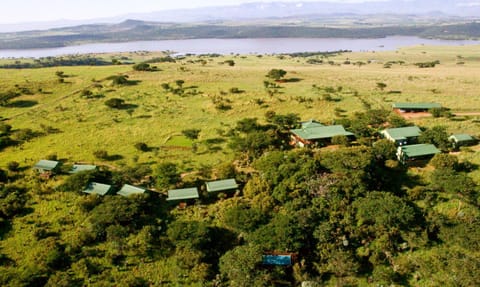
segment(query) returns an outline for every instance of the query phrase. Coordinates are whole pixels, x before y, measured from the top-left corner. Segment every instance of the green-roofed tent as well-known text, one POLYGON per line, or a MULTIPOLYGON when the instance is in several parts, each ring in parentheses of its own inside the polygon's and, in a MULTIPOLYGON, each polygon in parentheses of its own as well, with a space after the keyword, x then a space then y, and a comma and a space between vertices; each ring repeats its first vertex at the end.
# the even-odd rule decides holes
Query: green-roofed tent
POLYGON ((58 167, 60 166, 60 162, 56 161, 48 160, 41 160, 35 164, 33 168, 38 172, 41 173, 51 172, 55 172, 58 167))
POLYGON ((417 144, 415 145, 410 145, 402 146, 398 147, 397 152, 397 157, 400 162, 405 163, 409 161, 417 160, 422 159, 427 159, 432 157, 436 154, 440 153, 441 151, 437 149, 434 145, 430 144, 417 144))
POLYGON ((78 164, 74 164, 69 172, 70 174, 74 174, 85 171, 92 171, 97 169, 97 166, 93 165, 86 165, 78 164))
POLYGON ((438 108, 442 108, 442 105, 438 103, 393 103, 391 108, 398 110, 402 112, 424 112, 433 109, 438 108))
POLYGON ((421 133, 421 129, 416 126, 409 126, 411 127, 392 128, 381 131, 381 134, 387 139, 395 143, 400 146, 414 143, 418 137, 421 133))
POLYGON ((310 120, 305 122, 301 122, 301 128, 304 129, 312 128, 317 127, 323 127, 324 125, 317 121, 313 119, 310 120))
POLYGON ((168 190, 168 194, 167 201, 181 201, 185 200, 198 199, 199 197, 198 189, 196 188, 183 188, 185 189, 180 189, 168 190))
POLYGON ((297 145, 302 146, 306 145, 311 144, 315 141, 324 140, 330 139, 336 136, 344 136, 351 137, 355 135, 350 132, 346 131, 342 125, 324 126, 314 125, 316 126, 311 126, 306 128, 296 129, 290 130, 297 145))
POLYGON ((101 195, 105 195, 111 190, 112 186, 110 185, 94 182, 90 182, 87 186, 83 191, 84 193, 101 195))
POLYGON ((141 194, 145 193, 146 189, 126 184, 116 193, 119 195, 121 195, 127 197, 131 195, 137 194, 141 194))
POLYGON ((228 191, 235 190, 238 188, 238 184, 236 183, 235 179, 226 179, 224 180, 219 180, 210 182, 206 182, 206 186, 207 192, 215 192, 228 191))
POLYGON ((454 148, 457 148, 461 146, 465 146, 472 145, 476 143, 476 139, 471 136, 472 135, 464 134, 453 134, 448 138, 450 142, 451 142, 454 148))

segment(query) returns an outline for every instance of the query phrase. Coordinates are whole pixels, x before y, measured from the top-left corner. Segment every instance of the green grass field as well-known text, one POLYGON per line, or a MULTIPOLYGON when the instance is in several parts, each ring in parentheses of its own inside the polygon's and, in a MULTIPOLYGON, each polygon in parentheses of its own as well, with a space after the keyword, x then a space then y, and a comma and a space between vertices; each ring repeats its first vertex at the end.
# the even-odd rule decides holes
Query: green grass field
MULTIPOLYGON (((480 58, 477 54, 478 46, 452 47, 427 47, 419 46, 390 52, 362 53, 349 53, 323 60, 332 64, 313 65, 307 63, 305 58, 250 55, 246 56, 202 57, 206 62, 200 63, 197 57, 188 57, 175 63, 159 63, 157 72, 134 72, 130 66, 72 67, 15 70, 0 70, 1 77, 0 90, 8 91, 17 85, 31 89, 35 94, 22 96, 14 100, 31 104, 24 107, 1 107, 0 113, 15 129, 28 128, 39 132, 45 125, 57 129, 59 133, 51 134, 33 139, 20 146, 6 149, 2 154, 0 166, 14 160, 28 166, 50 154, 72 161, 83 161, 94 162, 93 150, 103 149, 123 157, 113 164, 128 165, 136 154, 141 162, 154 163, 172 159, 192 161, 196 164, 215 164, 231 157, 227 151, 219 151, 194 154, 186 148, 192 144, 173 137, 185 129, 193 128, 202 130, 198 142, 220 137, 221 131, 226 131, 242 118, 255 117, 263 120, 265 112, 274 111, 280 114, 297 113, 304 120, 313 118, 328 123, 335 119, 335 109, 343 109, 347 115, 364 109, 361 101, 365 101, 375 108, 389 108, 392 102, 417 101, 436 101, 456 112, 480 110, 477 81, 480 74, 480 58), (298 82, 283 83, 279 93, 270 97, 263 86, 266 72, 274 68, 287 70, 286 78, 298 78, 298 82), (342 92, 334 94, 335 102, 324 101, 312 86, 342 88, 342 92), (105 78, 117 74, 126 74, 139 84, 128 86, 114 86, 105 78), (113 97, 123 99, 132 107, 124 110, 114 110, 104 105, 104 101, 113 97), (185 95, 181 96, 166 91, 160 86, 163 82, 175 87, 175 80, 184 80, 185 95), (140 154, 134 147, 136 142, 145 142, 151 147, 170 147, 140 154), (413 63, 440 60, 435 68, 418 68, 413 63), (215 108, 214 100, 219 98, 232 108, 224 111, 215 108), (81 92, 87 89, 103 98, 86 99, 81 96, 81 92), (59 83, 55 72, 61 70, 66 74, 65 83, 59 83), (388 69, 383 67, 387 61, 404 61, 402 65, 394 64, 388 69), (229 58, 235 61, 235 66, 231 67, 221 63, 229 58), (387 85, 383 91, 377 88, 378 81, 387 85), (230 89, 236 87, 244 93, 229 93, 230 89), (361 66, 352 64, 359 61, 366 64, 361 66), (352 65, 343 64, 348 60, 352 65), (184 148, 173 149, 177 145, 184 148)), ((428 126, 441 124, 447 126, 450 132, 466 132, 478 135, 480 130, 476 121, 480 116, 471 116, 462 121, 439 119, 418 119, 418 124, 428 126)), ((153 58, 156 54, 140 54, 128 53, 128 57, 138 60, 153 58)))

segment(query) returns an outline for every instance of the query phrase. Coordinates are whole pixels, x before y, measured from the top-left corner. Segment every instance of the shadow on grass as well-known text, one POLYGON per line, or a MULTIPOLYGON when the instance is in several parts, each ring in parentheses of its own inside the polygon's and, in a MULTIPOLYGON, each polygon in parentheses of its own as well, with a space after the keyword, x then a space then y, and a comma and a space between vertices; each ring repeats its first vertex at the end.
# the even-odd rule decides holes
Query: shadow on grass
POLYGON ((133 86, 137 85, 142 82, 139 80, 127 80, 124 82, 120 83, 116 83, 113 85, 118 86, 133 86))
POLYGON ((138 108, 138 105, 134 104, 126 104, 122 105, 119 109, 125 110, 129 110, 138 108))
POLYGON ((303 80, 304 79, 298 78, 290 78, 282 80, 286 83, 290 83, 299 82, 303 80))
POLYGON ((11 222, 5 219, 3 220, 5 221, 1 221, 0 224, 0 240, 4 240, 3 239, 7 233, 11 231, 12 227, 11 222))
POLYGON ((38 104, 38 102, 37 101, 25 100, 18 100, 13 102, 12 102, 7 105, 7 107, 14 108, 27 108, 32 107, 38 104))
POLYGON ((110 161, 115 161, 124 159, 124 156, 117 154, 113 155, 108 155, 105 159, 105 160, 110 161))

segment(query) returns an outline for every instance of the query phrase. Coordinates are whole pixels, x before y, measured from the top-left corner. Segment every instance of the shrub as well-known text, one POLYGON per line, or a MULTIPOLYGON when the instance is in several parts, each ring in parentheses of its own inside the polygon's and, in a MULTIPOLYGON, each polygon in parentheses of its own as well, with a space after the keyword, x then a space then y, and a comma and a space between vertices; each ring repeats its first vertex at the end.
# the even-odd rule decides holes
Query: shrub
POLYGON ((134 145, 137 150, 145 152, 149 150, 148 145, 146 143, 142 142, 139 142, 134 145))
POLYGON ((332 144, 337 145, 347 146, 349 145, 349 141, 347 137, 343 135, 339 135, 332 137, 331 142, 332 144))
POLYGON ((97 159, 101 159, 103 160, 108 159, 108 152, 104 150, 97 150, 93 152, 93 154, 97 159))
POLYGON ((95 171, 84 171, 72 175, 65 179, 64 183, 60 185, 58 189, 65 192, 81 192, 87 185, 90 181, 94 179, 95 175, 95 171))
POLYGON ((233 94, 237 94, 244 93, 244 91, 239 89, 240 88, 234 87, 233 87, 229 89, 229 92, 233 94))
POLYGON ((281 69, 272 69, 267 73, 266 77, 273 79, 273 80, 277 81, 284 77, 287 73, 285 70, 281 69))
POLYGON ((183 130, 182 133, 184 136, 192 140, 193 140, 197 139, 201 131, 200 129, 185 129, 187 130, 183 130))
POLYGON ((14 135, 15 139, 19 140, 20 141, 27 141, 36 137, 37 135, 38 137, 38 133, 37 133, 32 130, 28 128, 24 129, 22 129, 17 131, 14 135))
POLYGON ((235 64, 236 63, 232 60, 226 60, 223 62, 229 66, 234 66, 235 64))
POLYGON ((15 161, 12 161, 7 164, 7 166, 8 170, 14 172, 18 171, 19 169, 20 164, 19 163, 15 161))
POLYGON ((112 98, 105 101, 105 105, 111 108, 120 109, 124 106, 125 102, 123 99, 116 98, 112 98))

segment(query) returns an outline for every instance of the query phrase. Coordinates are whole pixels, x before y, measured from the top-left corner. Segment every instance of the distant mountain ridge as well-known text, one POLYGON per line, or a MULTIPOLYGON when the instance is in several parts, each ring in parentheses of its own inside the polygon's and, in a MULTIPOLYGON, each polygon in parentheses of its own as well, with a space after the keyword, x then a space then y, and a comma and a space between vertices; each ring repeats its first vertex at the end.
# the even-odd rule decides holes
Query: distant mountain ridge
POLYGON ((389 0, 378 2, 342 3, 324 1, 312 2, 273 2, 267 3, 259 2, 255 2, 234 6, 212 7, 166 11, 128 15, 129 18, 139 19, 149 21, 185 22, 225 20, 240 20, 270 18, 280 18, 296 16, 315 15, 348 14, 412 14, 420 15, 433 13, 464 17, 480 17, 480 0, 478 3, 478 9, 467 9, 468 5, 474 5, 474 2, 467 0, 463 1, 455 0, 424 0, 420 1, 402 0, 389 0))
POLYGON ((118 23, 130 19, 160 22, 174 22, 178 23, 228 21, 242 21, 259 19, 300 17, 313 18, 326 15, 345 14, 365 15, 380 14, 415 15, 436 15, 440 17, 448 16, 467 17, 480 17, 480 0, 424 0, 420 1, 404 0, 388 0, 379 2, 345 3, 340 3, 324 1, 312 2, 277 2, 273 1, 268 3, 254 2, 231 6, 223 6, 157 11, 146 13, 127 14, 108 18, 84 20, 61 20, 49 22, 10 24, 0 24, 0 32, 28 30, 40 30, 78 25, 98 23, 118 23))
POLYGON ((178 39, 235 38, 381 38, 391 36, 414 36, 426 38, 449 39, 480 39, 480 22, 469 22, 457 24, 423 25, 374 25, 368 22, 356 24, 352 27, 331 27, 310 23, 304 23, 293 25, 288 25, 280 23, 246 24, 187 24, 148 22, 133 20, 128 20, 118 24, 103 24, 85 25, 41 31, 34 31, 4 34, 0 34, 0 49, 23 49, 48 48, 70 46, 85 43, 144 41, 153 40, 174 40, 178 39))
POLYGON ((351 3, 317 2, 299 2, 293 3, 279 2, 263 3, 257 2, 233 6, 213 7, 155 12, 150 13, 126 15, 96 22, 47 30, 41 30, 7 33, 0 34, 0 49, 19 49, 60 47, 95 42, 119 42, 157 40, 212 38, 264 38, 287 37, 322 38, 378 38, 397 35, 447 39, 480 39, 480 14, 480 9, 474 9, 477 2, 462 2, 479 0, 428 0, 422 1, 394 0, 379 2, 351 3), (469 9, 465 9, 469 5, 474 5, 469 9))

